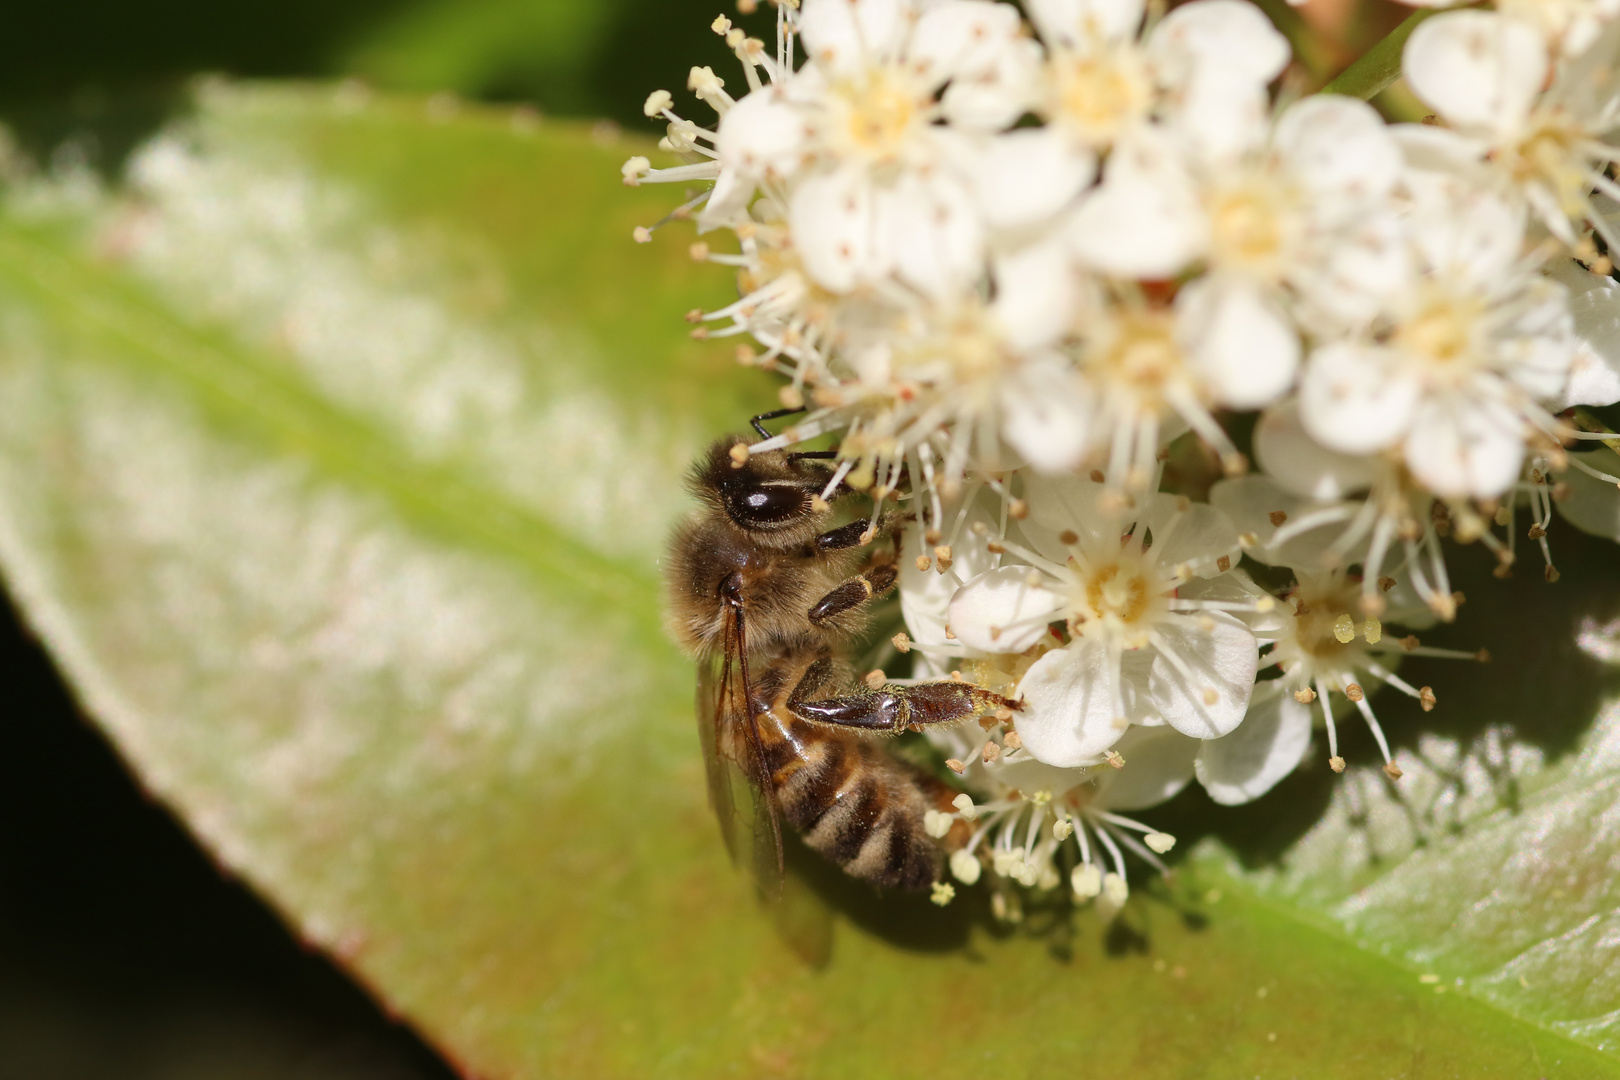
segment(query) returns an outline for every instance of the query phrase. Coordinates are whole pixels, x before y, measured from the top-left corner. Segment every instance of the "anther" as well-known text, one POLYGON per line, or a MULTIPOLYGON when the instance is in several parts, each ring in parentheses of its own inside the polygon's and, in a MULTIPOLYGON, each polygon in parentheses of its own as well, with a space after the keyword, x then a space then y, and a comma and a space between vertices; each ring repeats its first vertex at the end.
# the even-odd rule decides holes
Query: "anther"
POLYGON ((927 555, 920 555, 916 557, 914 565, 919 572, 926 572, 932 567, 932 561, 927 555))
POLYGON ((952 802, 964 820, 972 821, 977 819, 979 811, 970 795, 962 793, 956 796, 952 802))
POLYGON ((1365 693, 1362 687, 1358 683, 1350 682, 1345 687, 1345 693, 1347 698, 1353 702, 1359 702, 1364 700, 1365 693))
POLYGON ((1268 518, 1272 525, 1280 528, 1288 519, 1287 512, 1280 510, 1269 512, 1268 518))
POLYGON ((1126 761, 1121 754, 1113 750, 1107 750, 1104 755, 1105 759, 1110 766, 1116 769, 1120 769, 1124 768, 1126 761))
POLYGON ((1011 499, 1008 504, 1008 513, 1010 517, 1016 520, 1023 520, 1028 516, 1029 508, 1028 504, 1025 500, 1019 499, 1011 499))
POLYGON ((1376 644, 1380 642, 1382 635, 1382 625, 1379 619, 1369 615, 1363 627, 1364 638, 1368 644, 1376 644))
POLYGON ((1386 593, 1393 589, 1397 583, 1394 577, 1384 576, 1377 579, 1377 584, 1380 590, 1386 593))
POLYGON ((865 685, 874 690, 879 689, 884 686, 887 680, 884 672, 880 670, 873 670, 864 677, 864 681, 865 685))
POLYGON ((1296 701, 1303 705, 1308 705, 1314 703, 1317 697, 1316 692, 1312 689, 1307 687, 1293 692, 1293 696, 1296 701))
POLYGON ((987 764, 995 761, 1000 757, 1001 749, 999 745, 993 741, 986 743, 981 752, 982 760, 987 764))
MULTIPOLYGON (((709 245, 705 242, 699 241, 691 244, 688 250, 689 255, 692 260, 698 262, 702 262, 707 261, 711 252, 709 245)), ((752 356, 752 350, 749 350, 750 356, 752 356)))
POLYGON ((737 443, 732 446, 728 452, 732 467, 736 469, 742 468, 750 458, 750 452, 748 446, 742 443, 737 443))
POLYGON ((1432 712, 1436 705, 1436 696, 1432 688, 1428 686, 1420 687, 1419 698, 1420 704, 1424 712, 1432 712))
POLYGON ((702 322, 703 318, 703 312, 701 308, 695 308, 688 311, 684 317, 686 322, 695 325, 702 322))
POLYGON ((1333 636, 1340 644, 1346 644, 1353 640, 1356 632, 1354 622, 1348 614, 1340 614, 1333 624, 1333 636))
POLYGON ((1385 774, 1392 780, 1398 780, 1404 775, 1402 770, 1393 762, 1388 762, 1382 767, 1385 774))
POLYGON ((645 227, 638 226, 632 231, 632 236, 635 243, 641 244, 645 244, 650 242, 652 238, 651 231, 645 227))
POLYGON ((1544 575, 1546 582, 1550 584, 1558 581, 1561 575, 1554 566, 1550 565, 1545 566, 1544 575))
POLYGON ((1001 554, 1005 552, 1006 548, 1004 544, 998 541, 989 541, 986 546, 986 550, 992 554, 1001 554))
MULTIPOLYGON (((1015 731, 1008 731, 1003 738, 1003 744, 1009 750, 1015 750, 1021 748, 1023 744, 1020 735, 1015 731)), ((1010 719, 1010 711, 1006 710, 998 710, 997 718, 1001 720, 1010 719), (1004 718, 999 715, 1002 712, 1007 712, 1008 716, 1004 718)))
POLYGON ((953 554, 951 546, 947 545, 935 546, 934 553, 939 572, 943 573, 949 570, 952 564, 953 554))
POLYGON ((1217 558, 1216 563, 1217 569, 1223 573, 1229 571, 1232 565, 1231 557, 1227 555, 1222 555, 1217 558))
POLYGON ((811 504, 812 513, 824 513, 830 511, 831 505, 828 501, 822 498, 820 494, 812 495, 811 504))
POLYGON ((944 763, 950 770, 960 775, 965 772, 966 765, 958 759, 951 758, 944 763))
POLYGON ((1475 655, 1477 662, 1482 663, 1487 663, 1491 662, 1491 655, 1487 648, 1480 648, 1475 655))
POLYGON ((1145 835, 1143 839, 1147 846, 1157 854, 1165 854, 1175 846, 1176 839, 1173 835, 1156 831, 1145 835))
POLYGON ((1065 530, 1059 534, 1059 541, 1066 546, 1072 546, 1078 543, 1079 537, 1073 530, 1065 530))
POLYGON ((1346 766, 1345 760, 1341 757, 1336 756, 1329 758, 1329 766, 1333 772, 1342 774, 1345 770, 1346 766))
POLYGON ((1105 479, 1105 474, 1100 470, 1094 469, 1089 472, 1089 478, 1096 483, 1103 483, 1105 479))
POLYGON ((1203 702, 1208 706, 1212 707, 1218 704, 1220 700, 1220 696, 1216 690, 1212 688, 1205 688, 1202 694, 1203 702))
POLYGON ((911 641, 905 632, 900 632, 891 637, 891 642, 899 653, 903 654, 909 653, 911 646, 911 641))
POLYGON ((948 882, 936 882, 932 884, 931 901, 938 906, 944 907, 951 903, 955 895, 955 887, 948 882))

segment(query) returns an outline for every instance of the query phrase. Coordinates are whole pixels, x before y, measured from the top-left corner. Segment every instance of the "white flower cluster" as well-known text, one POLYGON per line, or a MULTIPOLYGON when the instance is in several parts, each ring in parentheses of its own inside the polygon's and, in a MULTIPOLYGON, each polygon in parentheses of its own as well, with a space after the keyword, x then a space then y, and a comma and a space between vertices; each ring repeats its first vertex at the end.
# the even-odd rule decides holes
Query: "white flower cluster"
POLYGON ((693 257, 737 268, 740 298, 696 319, 699 337, 744 337, 740 360, 788 375, 781 402, 803 416, 750 453, 836 435, 839 465, 823 498, 853 488, 911 511, 923 549, 902 568, 901 597, 917 677, 963 677, 1023 701, 1015 719, 939 737, 972 797, 932 824, 944 835, 959 817, 974 827, 950 866, 968 884, 987 866, 1000 880, 1040 889, 1068 880, 1079 897, 1123 901, 1127 850, 1155 864, 1173 840, 1118 813, 1164 801, 1195 778, 1221 804, 1255 799, 1299 765, 1319 720, 1338 772, 1336 718, 1358 712, 1399 778, 1369 696, 1386 684, 1433 708, 1436 696, 1395 673, 1401 655, 1438 653, 1410 633, 1457 615, 1442 541, 1483 542, 1510 572, 1522 511, 1555 579, 1545 537, 1556 503, 1575 490, 1576 521, 1620 537, 1620 463, 1565 449, 1586 437, 1570 410, 1620 402, 1620 308, 1608 253, 1619 243, 1620 1, 1519 1, 1432 16, 1407 41, 1404 74, 1435 116, 1423 124, 1388 124, 1370 105, 1346 96, 1285 94, 1289 44, 1248 0, 1191 0, 1163 14, 1130 0, 777 0, 774 50, 721 17, 714 25, 744 66, 736 96, 710 68, 693 69, 688 88, 720 117, 710 129, 679 116, 669 92, 652 93, 645 111, 669 122, 661 147, 686 163, 659 170, 639 156, 624 165, 625 181, 691 183, 694 197, 673 214, 736 243, 696 242, 693 257), (1245 558, 1271 569, 1264 588, 1239 565, 1245 558))

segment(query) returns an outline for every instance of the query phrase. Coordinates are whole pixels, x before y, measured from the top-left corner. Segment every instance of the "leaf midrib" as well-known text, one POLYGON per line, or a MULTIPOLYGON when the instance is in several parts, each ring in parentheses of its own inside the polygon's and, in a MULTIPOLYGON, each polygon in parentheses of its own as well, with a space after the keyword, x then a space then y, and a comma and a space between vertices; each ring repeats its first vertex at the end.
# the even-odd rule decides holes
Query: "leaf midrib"
POLYGON ((116 366, 124 353, 150 359, 152 368, 189 390, 198 403, 239 436, 244 427, 299 454, 326 474, 355 487, 383 495, 405 515, 458 544, 498 555, 546 583, 547 592, 566 591, 579 601, 614 604, 655 631, 657 620, 644 601, 657 587, 653 575, 607 557, 491 487, 469 481, 462 473, 414 459, 405 447, 360 416, 338 407, 287 375, 287 370, 233 341, 228 350, 213 334, 170 315, 164 305, 145 291, 84 260, 54 251, 31 227, 0 221, 0 277, 11 287, 68 311, 76 333, 116 346, 102 350, 91 362, 116 366))

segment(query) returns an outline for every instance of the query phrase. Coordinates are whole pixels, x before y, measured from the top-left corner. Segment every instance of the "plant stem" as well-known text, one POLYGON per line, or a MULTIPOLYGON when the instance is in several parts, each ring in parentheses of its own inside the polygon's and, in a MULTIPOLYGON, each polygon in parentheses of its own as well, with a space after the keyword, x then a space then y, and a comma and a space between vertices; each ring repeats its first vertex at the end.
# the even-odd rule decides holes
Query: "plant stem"
POLYGON ((1308 74, 1313 84, 1322 81, 1337 62, 1342 62, 1342 57, 1312 30, 1296 10, 1285 0, 1253 0, 1289 42, 1295 56, 1308 74))
POLYGON ((1370 99, 1393 83, 1401 74, 1402 52, 1407 40, 1418 24, 1441 10, 1434 8, 1423 8, 1417 10, 1324 87, 1322 92, 1339 94, 1364 99, 1370 99))

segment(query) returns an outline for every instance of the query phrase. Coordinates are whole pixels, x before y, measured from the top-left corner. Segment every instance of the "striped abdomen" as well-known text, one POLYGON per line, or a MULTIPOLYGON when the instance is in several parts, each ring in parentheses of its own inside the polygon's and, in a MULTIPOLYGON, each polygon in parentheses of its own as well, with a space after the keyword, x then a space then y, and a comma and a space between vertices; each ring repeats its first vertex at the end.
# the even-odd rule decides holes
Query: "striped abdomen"
POLYGON ((927 809, 951 810, 952 789, 888 753, 882 744, 824 726, 812 724, 774 710, 760 716, 758 728, 781 814, 809 845, 850 874, 878 885, 908 889, 924 889, 939 878, 942 856, 941 848, 923 829, 927 809))

